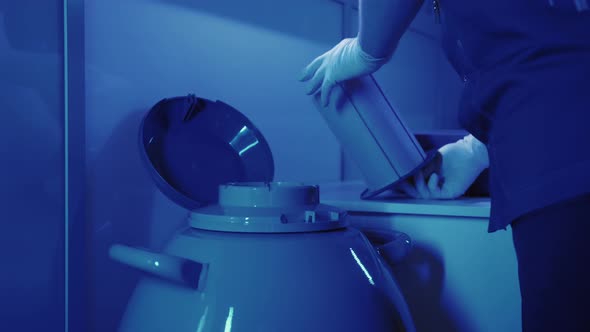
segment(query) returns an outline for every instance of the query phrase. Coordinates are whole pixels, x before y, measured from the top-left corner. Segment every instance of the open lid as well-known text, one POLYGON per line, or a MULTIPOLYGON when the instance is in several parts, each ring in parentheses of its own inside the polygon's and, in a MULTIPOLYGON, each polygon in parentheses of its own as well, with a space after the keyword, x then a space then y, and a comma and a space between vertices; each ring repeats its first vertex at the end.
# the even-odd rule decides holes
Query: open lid
POLYGON ((160 101, 147 113, 141 123, 139 137, 140 156, 159 189, 171 200, 187 209, 192 210, 218 202, 219 185, 231 182, 272 182, 274 175, 274 163, 270 147, 261 133, 248 118, 232 107, 220 101, 213 101, 189 95, 185 97, 166 98, 160 101))

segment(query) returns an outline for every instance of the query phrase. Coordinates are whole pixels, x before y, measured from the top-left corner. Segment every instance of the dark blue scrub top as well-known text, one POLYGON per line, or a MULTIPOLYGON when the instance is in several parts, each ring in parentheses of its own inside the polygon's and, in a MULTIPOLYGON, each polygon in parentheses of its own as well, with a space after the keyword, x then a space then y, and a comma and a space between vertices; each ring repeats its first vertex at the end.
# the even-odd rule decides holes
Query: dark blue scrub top
POLYGON ((578 8, 575 0, 505 0, 479 1, 439 0, 442 18, 443 46, 450 61, 465 83, 459 111, 459 119, 462 126, 487 145, 490 157, 490 188, 492 204, 489 232, 501 229, 523 214, 590 191, 590 10, 583 10, 586 3, 590 6, 590 0, 578 1, 578 8))

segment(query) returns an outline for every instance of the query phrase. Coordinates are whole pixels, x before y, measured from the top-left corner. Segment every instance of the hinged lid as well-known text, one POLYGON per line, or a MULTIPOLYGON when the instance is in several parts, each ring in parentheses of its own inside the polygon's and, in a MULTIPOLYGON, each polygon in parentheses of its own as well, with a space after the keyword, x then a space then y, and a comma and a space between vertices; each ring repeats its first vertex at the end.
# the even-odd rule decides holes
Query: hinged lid
POLYGON ((220 101, 212 101, 190 95, 186 97, 177 97, 164 99, 157 103, 146 115, 141 124, 139 137, 140 153, 147 168, 159 189, 174 202, 190 210, 217 203, 219 185, 230 182, 257 181, 269 182, 273 180, 274 172, 274 164, 270 148, 262 134, 248 118, 230 106, 220 101))

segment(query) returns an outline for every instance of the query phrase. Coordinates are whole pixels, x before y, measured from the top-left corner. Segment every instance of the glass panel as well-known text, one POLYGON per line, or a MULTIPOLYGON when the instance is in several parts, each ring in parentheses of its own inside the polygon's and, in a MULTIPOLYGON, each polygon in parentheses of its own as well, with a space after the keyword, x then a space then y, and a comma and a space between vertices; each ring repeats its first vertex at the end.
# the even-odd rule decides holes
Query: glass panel
POLYGON ((64 154, 63 43, 63 0, 20 0, 0 2, 0 106, 2 117, 0 124, 0 174, 2 218, 2 231, 0 235, 2 258, 0 300, 2 326, 14 331, 60 331, 64 329, 65 282, 64 225, 64 154))

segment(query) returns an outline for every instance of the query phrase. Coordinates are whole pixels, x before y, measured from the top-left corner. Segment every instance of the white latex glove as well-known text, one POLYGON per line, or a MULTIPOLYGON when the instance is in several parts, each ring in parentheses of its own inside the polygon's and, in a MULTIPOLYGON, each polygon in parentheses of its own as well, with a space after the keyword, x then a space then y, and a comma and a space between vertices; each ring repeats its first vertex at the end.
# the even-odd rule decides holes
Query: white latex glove
POLYGON ((427 180, 422 172, 418 172, 414 178, 414 186, 407 182, 403 183, 400 187, 401 190, 412 197, 426 199, 453 199, 459 197, 464 194, 469 187, 489 164, 488 154, 486 146, 471 135, 469 135, 454 143, 448 144, 438 149, 442 156, 442 164, 440 170, 431 174, 427 180))
POLYGON ((372 73, 379 69, 384 63, 388 61, 388 58, 375 58, 362 50, 357 38, 348 38, 343 40, 330 50, 312 61, 303 71, 299 79, 302 82, 310 80, 307 94, 312 95, 319 91, 321 95, 321 103, 324 107, 328 105, 330 100, 330 96, 334 87, 337 83, 372 73))

